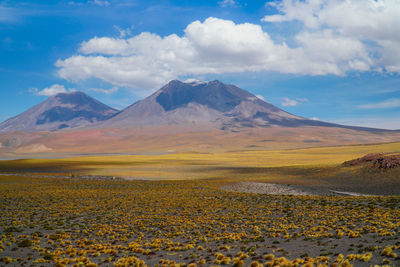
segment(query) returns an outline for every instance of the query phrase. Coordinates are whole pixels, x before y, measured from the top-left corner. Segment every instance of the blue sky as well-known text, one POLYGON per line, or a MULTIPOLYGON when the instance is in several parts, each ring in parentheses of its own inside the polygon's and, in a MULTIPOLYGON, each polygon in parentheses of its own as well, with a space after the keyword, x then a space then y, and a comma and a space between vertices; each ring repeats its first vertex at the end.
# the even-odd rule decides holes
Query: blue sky
POLYGON ((251 1, 228 0, 206 1, 163 1, 115 0, 67 1, 0 1, 0 121, 16 115, 59 91, 81 90, 113 107, 123 108, 153 92, 171 79, 182 79, 219 80, 237 85, 296 115, 339 123, 395 129, 400 129, 400 29, 400 4, 399 0, 351 1, 251 1))

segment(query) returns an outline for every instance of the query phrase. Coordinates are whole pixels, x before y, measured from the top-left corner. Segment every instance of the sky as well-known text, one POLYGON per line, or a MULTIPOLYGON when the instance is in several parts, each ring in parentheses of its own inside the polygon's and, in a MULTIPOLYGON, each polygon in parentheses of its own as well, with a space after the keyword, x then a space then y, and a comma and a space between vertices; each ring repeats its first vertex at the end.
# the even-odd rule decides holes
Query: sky
POLYGON ((172 79, 196 79, 206 81, 217 80, 238 86, 291 113, 304 117, 349 125, 356 125, 390 129, 400 129, 400 26, 400 0, 285 0, 279 1, 211 0, 200 1, 178 0, 174 1, 126 0, 0 1, 0 122, 16 115, 56 93, 80 90, 112 107, 121 109, 149 95, 172 79))

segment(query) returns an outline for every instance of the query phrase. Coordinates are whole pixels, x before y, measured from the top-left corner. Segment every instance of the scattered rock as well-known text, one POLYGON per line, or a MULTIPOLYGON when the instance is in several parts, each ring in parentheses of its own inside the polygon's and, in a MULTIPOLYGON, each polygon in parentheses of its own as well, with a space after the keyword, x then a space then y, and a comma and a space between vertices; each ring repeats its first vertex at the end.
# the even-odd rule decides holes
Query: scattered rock
POLYGON ((373 161, 373 167, 379 169, 390 169, 395 168, 400 166, 400 155, 392 155, 388 156, 380 157, 373 161))
POLYGON ((346 166, 356 166, 367 163, 370 163, 372 168, 378 169, 382 170, 395 168, 400 166, 400 155, 389 155, 382 153, 378 153, 380 154, 367 154, 366 156, 352 160, 344 162, 343 165, 346 166))

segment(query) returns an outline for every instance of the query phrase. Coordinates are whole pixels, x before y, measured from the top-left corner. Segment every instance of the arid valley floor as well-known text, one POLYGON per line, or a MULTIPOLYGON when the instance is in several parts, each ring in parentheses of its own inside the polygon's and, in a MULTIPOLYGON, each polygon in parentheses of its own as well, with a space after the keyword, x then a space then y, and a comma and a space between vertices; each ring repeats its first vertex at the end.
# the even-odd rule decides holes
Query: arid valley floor
POLYGON ((0 265, 17 266, 261 266, 398 266, 400 262, 400 196, 400 168, 376 170, 367 163, 353 166, 344 166, 342 162, 373 153, 400 153, 400 142, 386 144, 262 151, 233 151, 210 153, 185 153, 133 156, 93 156, 73 158, 0 161, 0 235, 0 265))

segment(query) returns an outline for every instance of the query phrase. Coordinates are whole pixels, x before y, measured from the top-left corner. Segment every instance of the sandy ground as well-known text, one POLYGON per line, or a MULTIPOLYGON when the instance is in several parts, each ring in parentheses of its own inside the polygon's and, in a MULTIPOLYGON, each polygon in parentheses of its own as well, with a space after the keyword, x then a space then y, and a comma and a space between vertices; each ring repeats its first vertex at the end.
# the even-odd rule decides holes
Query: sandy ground
POLYGON ((331 195, 354 196, 373 196, 354 192, 350 192, 340 191, 321 189, 310 188, 302 186, 288 185, 267 183, 251 182, 240 182, 224 186, 220 189, 227 191, 241 192, 248 193, 266 194, 275 195, 331 195))

